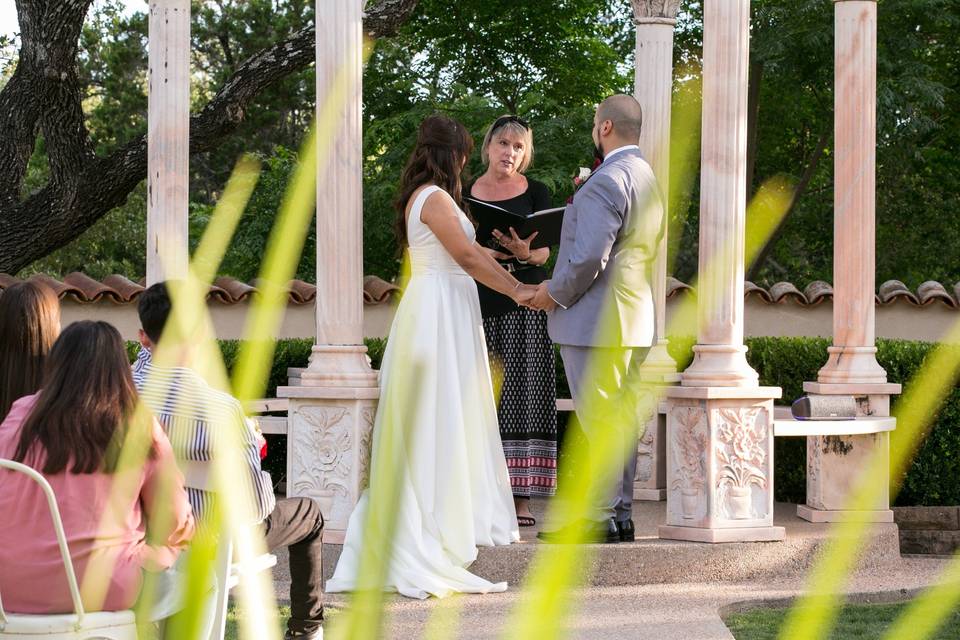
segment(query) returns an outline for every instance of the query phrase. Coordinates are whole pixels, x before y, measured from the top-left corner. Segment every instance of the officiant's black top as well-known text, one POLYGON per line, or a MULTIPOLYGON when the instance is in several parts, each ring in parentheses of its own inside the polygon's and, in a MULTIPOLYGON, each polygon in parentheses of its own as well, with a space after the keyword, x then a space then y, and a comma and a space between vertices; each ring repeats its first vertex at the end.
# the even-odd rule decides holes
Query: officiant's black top
MULTIPOLYGON (((469 184, 462 195, 491 203, 517 214, 528 216, 535 212, 552 207, 550 192, 544 183, 527 178, 528 187, 526 191, 510 199, 498 201, 488 201, 471 195, 473 184, 469 184)), ((518 305, 510 298, 494 291, 477 282, 481 311, 484 318, 505 314, 517 309, 518 305)), ((520 282, 528 284, 538 284, 548 278, 547 270, 543 266, 524 265, 513 259, 499 262, 506 266, 520 282)))

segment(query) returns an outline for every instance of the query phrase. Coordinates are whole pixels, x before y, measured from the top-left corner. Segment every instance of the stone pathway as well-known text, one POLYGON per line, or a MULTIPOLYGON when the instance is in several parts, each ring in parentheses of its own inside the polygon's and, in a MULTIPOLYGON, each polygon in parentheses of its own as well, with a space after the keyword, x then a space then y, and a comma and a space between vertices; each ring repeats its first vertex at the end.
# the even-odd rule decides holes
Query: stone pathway
MULTIPOLYGON (((634 584, 598 585, 576 590, 566 625, 572 640, 612 639, 623 640, 716 640, 732 638, 720 615, 742 607, 747 603, 783 604, 803 591, 808 562, 800 566, 790 559, 790 530, 787 544, 753 543, 762 545, 706 545, 694 543, 665 543, 657 566, 633 567, 634 584), (788 570, 762 573, 748 579, 716 580, 717 567, 703 560, 712 553, 726 558, 725 565, 732 575, 745 575, 735 565, 756 562, 771 563, 771 555, 780 547, 788 570), (664 580, 670 573, 683 579, 664 580), (651 580, 643 579, 647 571, 651 580)), ((523 606, 527 596, 520 581, 513 580, 507 593, 418 601, 390 595, 387 600, 388 617, 383 638, 410 640, 420 637, 440 619, 452 621, 443 633, 430 638, 491 640, 512 638, 505 626, 514 607, 523 606)), ((903 600, 935 581, 948 560, 942 558, 888 557, 888 561, 868 561, 851 578, 845 592, 855 594, 851 599, 874 602, 903 600)), ((273 575, 279 602, 288 603, 289 583, 286 553, 278 553, 278 565, 273 575)), ((605 553, 621 553, 627 559, 637 552, 628 545, 600 545, 605 553)), ((327 608, 334 610, 346 607, 347 597, 337 594, 326 597, 327 608)), ((655 522, 662 505, 646 503, 641 509, 655 522)), ((803 534, 803 525, 788 523, 794 530, 794 540, 803 534)), ((649 538, 635 543, 638 548, 658 543, 649 538)), ((815 525, 812 535, 821 537, 823 525, 815 525)), ((785 506, 780 510, 788 520, 791 507, 785 506)), ((532 541, 523 546, 537 547, 532 541)), ((325 556, 325 565, 333 559, 325 556)), ((652 524, 643 529, 652 531, 652 524)))

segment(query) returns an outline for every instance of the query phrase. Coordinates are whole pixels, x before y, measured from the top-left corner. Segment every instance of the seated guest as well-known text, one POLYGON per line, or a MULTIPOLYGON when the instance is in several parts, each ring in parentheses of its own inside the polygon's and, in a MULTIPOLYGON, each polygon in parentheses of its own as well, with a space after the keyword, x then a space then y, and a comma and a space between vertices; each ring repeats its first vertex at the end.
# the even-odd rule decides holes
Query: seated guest
MULTIPOLYGON (((323 609, 321 599, 322 575, 321 559, 323 518, 316 503, 308 498, 275 499, 269 474, 261 470, 260 455, 261 437, 245 414, 239 401, 228 394, 210 387, 200 375, 186 367, 161 367, 153 363, 153 350, 159 342, 171 310, 171 301, 166 283, 157 283, 145 290, 139 299, 138 312, 141 323, 140 339, 142 348, 134 365, 134 380, 145 402, 155 413, 166 430, 177 458, 189 461, 208 461, 213 459, 215 435, 210 417, 216 416, 216 424, 234 428, 242 450, 242 461, 246 469, 246 481, 231 486, 246 493, 254 508, 256 521, 262 529, 269 549, 288 546, 291 580, 291 613, 285 638, 322 639, 323 609)), ((197 517, 201 522, 212 504, 213 495, 189 487, 188 494, 197 517)))
MULTIPOLYGON (((155 572, 169 569, 194 533, 194 520, 168 438, 153 417, 136 418, 137 397, 123 342, 117 330, 105 322, 80 321, 69 326, 51 348, 42 391, 16 400, 0 427, 0 457, 20 462, 40 471, 54 490, 85 607, 89 610, 127 610, 135 604, 146 571, 155 572)), ((19 613, 66 613, 74 610, 46 497, 37 483, 23 474, 0 469, 0 548, 0 587, 4 608, 19 613)))
POLYGON ((0 294, 0 421, 6 416, 15 400, 34 393, 40 389, 44 370, 44 361, 60 331, 60 312, 59 303, 54 293, 45 285, 32 281, 23 281, 12 285, 0 294))

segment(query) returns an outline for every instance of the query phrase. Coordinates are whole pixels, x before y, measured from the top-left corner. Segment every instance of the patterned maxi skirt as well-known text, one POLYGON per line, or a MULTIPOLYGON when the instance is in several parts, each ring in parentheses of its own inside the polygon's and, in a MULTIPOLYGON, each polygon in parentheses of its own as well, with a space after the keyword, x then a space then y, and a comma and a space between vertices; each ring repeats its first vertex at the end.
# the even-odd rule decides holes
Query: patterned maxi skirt
POLYGON ((547 318, 544 312, 520 307, 509 313, 487 318, 483 321, 495 393, 499 393, 498 414, 501 438, 514 497, 551 496, 555 493, 557 478, 557 430, 555 352, 547 330, 547 318))

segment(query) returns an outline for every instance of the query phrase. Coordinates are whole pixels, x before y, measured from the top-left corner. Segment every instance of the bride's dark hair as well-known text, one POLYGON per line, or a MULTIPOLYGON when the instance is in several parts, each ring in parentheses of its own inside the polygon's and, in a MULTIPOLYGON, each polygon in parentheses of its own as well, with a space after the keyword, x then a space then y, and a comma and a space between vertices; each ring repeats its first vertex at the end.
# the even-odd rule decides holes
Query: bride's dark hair
POLYGON ((401 176, 399 193, 394 205, 397 212, 396 233, 401 248, 408 245, 405 213, 407 204, 412 194, 424 184, 433 183, 445 190, 459 206, 463 209, 461 172, 464 160, 469 158, 475 144, 465 126, 453 118, 437 114, 425 118, 419 128, 416 144, 401 176))

